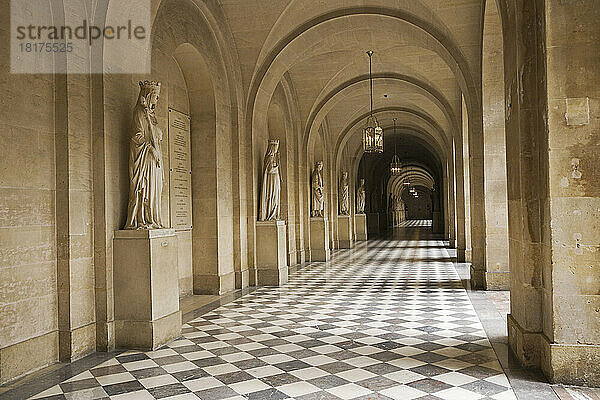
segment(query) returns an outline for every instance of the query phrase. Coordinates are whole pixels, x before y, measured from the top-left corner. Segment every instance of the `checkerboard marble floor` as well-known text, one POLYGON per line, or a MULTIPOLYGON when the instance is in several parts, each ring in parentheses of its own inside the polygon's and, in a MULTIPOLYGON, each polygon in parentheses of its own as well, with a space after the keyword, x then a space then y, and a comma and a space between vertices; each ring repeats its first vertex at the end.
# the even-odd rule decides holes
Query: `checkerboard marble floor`
POLYGON ((371 241, 352 250, 337 251, 329 263, 313 263, 293 275, 285 287, 264 287, 186 323, 181 339, 153 352, 126 352, 32 397, 36 399, 201 399, 208 400, 235 399, 268 400, 290 399, 309 400, 350 399, 443 400, 515 399, 514 394, 455 270, 441 241, 421 238, 424 228, 411 228, 396 240, 371 241))

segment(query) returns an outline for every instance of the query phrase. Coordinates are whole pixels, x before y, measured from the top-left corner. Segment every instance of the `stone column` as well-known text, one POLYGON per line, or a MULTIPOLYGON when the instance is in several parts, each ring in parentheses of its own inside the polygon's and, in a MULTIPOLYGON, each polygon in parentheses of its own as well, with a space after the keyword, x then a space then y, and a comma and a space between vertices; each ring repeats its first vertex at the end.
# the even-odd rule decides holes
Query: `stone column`
MULTIPOLYGON (((542 241, 551 240, 549 235, 542 238, 542 230, 545 198, 547 195, 548 181, 544 178, 549 166, 540 159, 540 155, 547 154, 547 137, 545 125, 546 114, 545 99, 546 83, 544 55, 544 8, 537 9, 536 1, 507 4, 509 14, 516 17, 503 20, 505 68, 505 111, 508 209, 510 284, 511 313, 508 317, 508 338, 511 349, 524 367, 540 368, 540 346, 545 314, 542 307, 543 293, 542 270, 551 260, 542 258, 542 241)), ((552 318, 549 312, 547 321, 551 323, 552 318)), ((545 284, 552 286, 550 280, 545 284)))
POLYGON ((339 215, 338 218, 338 222, 339 248, 344 249, 349 249, 354 247, 354 243, 352 229, 352 219, 350 215, 339 215))
POLYGON ((71 74, 67 75, 55 74, 54 79, 56 97, 55 112, 55 136, 54 140, 56 189, 55 195, 56 221, 59 355, 60 361, 69 362, 95 351, 97 347, 97 337, 101 338, 101 347, 110 348, 110 290, 109 273, 99 261, 96 265, 93 244, 95 237, 92 227, 94 223, 94 195, 91 183, 95 175, 90 158, 93 153, 92 148, 90 97, 91 78, 87 75, 71 74), (94 312, 97 300, 99 309, 105 307, 106 313, 98 316, 94 312), (97 330, 96 317, 102 326, 97 330))
POLYGON ((542 258, 544 262, 542 273, 543 290, 542 295, 543 329, 541 344, 541 367, 551 381, 559 383, 592 386, 600 386, 600 172, 598 168, 600 149, 600 55, 597 39, 600 35, 600 9, 597 1, 566 2, 558 0, 546 0, 544 4, 546 21, 545 51, 547 83, 547 127, 548 141, 541 158, 549 167, 548 173, 541 176, 548 181, 549 188, 542 204, 547 213, 542 221, 542 258))
POLYGON ((181 335, 181 313, 179 307, 178 269, 178 257, 177 238, 174 229, 156 229, 154 230, 121 230, 115 232, 114 243, 115 338, 117 347, 121 348, 145 350, 154 350, 181 335))
POLYGON ((507 184, 506 156, 505 113, 504 64, 499 62, 499 55, 503 55, 502 26, 496 3, 490 2, 485 11, 485 17, 483 43, 483 58, 482 67, 483 85, 482 89, 484 118, 483 135, 485 179, 484 185, 485 189, 486 244, 486 264, 484 280, 484 285, 487 290, 508 290, 510 282, 509 276, 508 233, 507 184))
POLYGON ((465 100, 463 95, 462 100, 461 114, 462 116, 462 124, 461 128, 463 143, 462 141, 463 171, 463 187, 464 209, 464 223, 465 245, 465 256, 464 261, 468 263, 472 262, 471 224, 470 185, 469 152, 468 125, 468 115, 465 100))
POLYGON ((281 286, 288 282, 287 248, 286 225, 285 221, 262 221, 256 223, 256 237, 257 241, 256 256, 257 263, 256 267, 257 273, 257 285, 266 286, 281 286))
POLYGON ((454 139, 454 154, 455 176, 456 184, 455 188, 456 192, 455 200, 456 206, 456 229, 457 251, 457 262, 465 262, 466 240, 465 217, 465 197, 464 188, 463 155, 462 130, 458 126, 456 136, 454 139))
POLYGON ((440 209, 440 197, 437 191, 432 194, 432 233, 443 233, 444 230, 443 225, 442 217, 440 209))
POLYGON ((310 219, 310 239, 311 261, 328 261, 330 257, 329 234, 329 228, 327 219, 320 217, 314 217, 310 219))

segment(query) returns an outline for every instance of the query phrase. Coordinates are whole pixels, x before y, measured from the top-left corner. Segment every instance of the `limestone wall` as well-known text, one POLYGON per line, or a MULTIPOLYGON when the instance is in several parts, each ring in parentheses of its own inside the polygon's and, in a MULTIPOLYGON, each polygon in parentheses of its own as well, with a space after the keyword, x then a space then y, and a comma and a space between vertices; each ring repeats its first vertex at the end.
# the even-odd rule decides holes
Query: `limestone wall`
MULTIPOLYGON (((52 75, 29 76, 25 75, 10 75, 10 59, 6 56, 0 58, 0 83, 3 93, 0 110, 0 147, 2 151, 0 158, 0 383, 58 360, 58 321, 57 272, 56 265, 58 253, 55 222, 56 217, 55 110, 55 81, 52 75)), ((9 13, 8 0, 0 3, 0 53, 9 54, 9 13)))

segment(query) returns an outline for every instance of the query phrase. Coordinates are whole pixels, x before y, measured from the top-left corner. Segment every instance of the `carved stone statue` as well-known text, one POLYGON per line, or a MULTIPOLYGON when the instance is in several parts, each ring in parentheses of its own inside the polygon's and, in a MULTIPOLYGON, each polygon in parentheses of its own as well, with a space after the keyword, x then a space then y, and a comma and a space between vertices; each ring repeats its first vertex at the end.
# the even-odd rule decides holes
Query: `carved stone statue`
POLYGON ((315 167, 312 173, 311 182, 311 194, 312 200, 311 217, 324 217, 324 197, 323 174, 322 175, 323 167, 323 161, 319 161, 315 163, 315 167))
POLYGON ((348 172, 343 172, 342 175, 340 185, 340 215, 349 215, 350 213, 349 191, 348 172))
POLYGON ((365 212, 366 195, 365 184, 365 179, 361 179, 359 188, 357 190, 356 200, 357 204, 357 213, 360 214, 364 214, 365 212))
POLYGON ((134 109, 131 134, 129 165, 130 187, 127 219, 125 229, 156 229, 164 227, 161 218, 161 199, 164 179, 163 166, 163 158, 160 145, 163 135, 158 125, 155 113, 155 109, 159 98, 161 83, 152 81, 140 82, 140 92, 137 103, 134 109))
POLYGON ((260 200, 260 213, 259 217, 260 221, 265 221, 278 220, 280 217, 280 190, 281 186, 279 140, 271 140, 264 159, 262 188, 260 200))

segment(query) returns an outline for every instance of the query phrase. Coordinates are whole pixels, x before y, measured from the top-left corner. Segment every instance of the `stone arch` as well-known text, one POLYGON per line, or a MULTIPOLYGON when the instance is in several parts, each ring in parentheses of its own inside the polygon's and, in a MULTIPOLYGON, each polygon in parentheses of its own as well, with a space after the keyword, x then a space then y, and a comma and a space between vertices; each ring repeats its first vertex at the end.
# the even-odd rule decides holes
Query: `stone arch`
MULTIPOLYGON (((392 18, 409 24, 432 41, 432 45, 441 57, 446 60, 447 64, 453 71, 467 99, 470 109, 477 109, 478 100, 476 86, 466 60, 459 49, 448 36, 437 27, 420 17, 404 10, 369 6, 349 7, 331 11, 311 19, 287 34, 273 46, 271 50, 267 51, 263 62, 257 68, 253 77, 249 93, 248 114, 248 119, 253 113, 259 90, 265 80, 272 82, 278 78, 265 78, 278 56, 287 46, 304 33, 310 30, 314 33, 318 26, 332 20, 351 16, 364 15, 374 15, 392 18)), ((249 121, 249 128, 253 121, 249 121)))
POLYGON ((435 186, 435 179, 431 173, 427 169, 427 168, 415 163, 412 163, 408 166, 404 166, 401 173, 391 178, 388 183, 388 193, 400 194, 405 190, 404 185, 407 181, 411 183, 416 182, 417 184, 425 186, 432 190, 435 186))
MULTIPOLYGON (((441 93, 431 85, 419 79, 407 75, 392 73, 377 73, 373 75, 373 80, 376 81, 381 79, 405 82, 415 88, 415 91, 421 93, 431 100, 444 114, 451 129, 454 132, 457 126, 457 121, 453 111, 449 103, 441 93)), ((329 92, 324 95, 320 100, 316 101, 307 120, 307 123, 304 134, 305 141, 314 127, 319 124, 319 116, 331 101, 342 92, 370 79, 368 75, 362 75, 341 83, 329 92)))
MULTIPOLYGON (((447 150, 439 143, 439 139, 434 136, 425 128, 409 125, 397 125, 396 133, 402 136, 409 137, 413 140, 417 140, 431 155, 437 165, 437 170, 434 174, 440 182, 440 188, 447 186, 447 176, 450 175, 447 150)), ((449 215, 448 210, 452 207, 450 203, 452 199, 446 195, 442 200, 441 196, 438 200, 443 202, 439 204, 440 210, 439 221, 436 222, 436 227, 444 226, 439 222, 443 220, 447 227, 451 222, 449 217, 443 217, 449 215)), ((355 177, 358 177, 358 170, 362 160, 362 144, 360 141, 346 142, 345 147, 352 146, 350 150, 355 149, 353 172, 355 177)), ((392 127, 388 125, 384 125, 384 130, 388 132, 392 127)), ((372 173, 364 173, 367 178, 372 173)), ((338 157, 341 155, 338 148, 338 157)))
MULTIPOLYGON (((425 112, 404 107, 397 107, 393 106, 378 108, 373 110, 373 115, 381 114, 387 112, 403 113, 416 118, 426 124, 435 135, 431 134, 427 135, 434 137, 440 151, 438 154, 443 155, 446 159, 448 155, 449 144, 448 139, 441 128, 433 118, 432 118, 425 112)), ((335 147, 335 153, 339 154, 340 150, 343 149, 351 136, 356 134, 356 127, 367 118, 370 112, 366 112, 359 115, 348 123, 339 135, 335 147)))
POLYGON ((398 175, 391 178, 388 184, 388 194, 392 194, 402 201, 404 210, 391 210, 393 226, 396 226, 403 221, 413 219, 426 219, 434 221, 434 225, 438 223, 439 216, 439 208, 434 202, 432 194, 436 186, 434 178, 427 169, 417 164, 411 163, 411 165, 404 167, 402 172, 398 175), (417 191, 421 198, 425 198, 426 203, 424 207, 416 207, 417 205, 412 198, 407 192, 412 186, 417 191), (419 213, 414 212, 413 208, 419 208, 419 213), (422 213, 425 209, 428 213, 422 213))
POLYGON ((216 41, 214 30, 194 2, 180 0, 163 0, 157 9, 152 30, 152 74, 159 77, 164 70, 166 61, 172 57, 176 59, 185 77, 190 97, 192 163, 193 231, 192 229, 193 290, 195 294, 221 294, 233 290, 241 280, 240 262, 236 263, 238 269, 234 271, 233 222, 233 168, 232 149, 237 141, 236 118, 236 95, 230 91, 231 72, 226 69, 220 46, 216 41))

